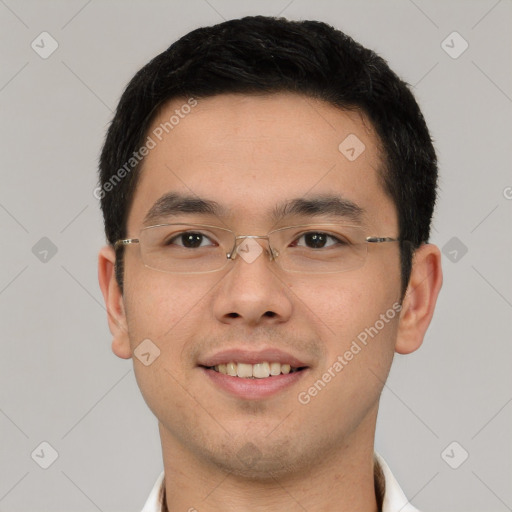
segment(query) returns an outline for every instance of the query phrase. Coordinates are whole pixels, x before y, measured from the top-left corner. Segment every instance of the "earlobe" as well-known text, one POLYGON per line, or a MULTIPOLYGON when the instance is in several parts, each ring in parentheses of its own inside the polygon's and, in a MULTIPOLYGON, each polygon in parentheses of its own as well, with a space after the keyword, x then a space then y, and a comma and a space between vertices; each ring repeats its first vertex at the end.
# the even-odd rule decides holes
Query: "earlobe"
POLYGON ((408 287, 403 301, 395 349, 399 354, 407 354, 416 350, 421 346, 424 336, 433 316, 438 295, 442 285, 441 255, 438 247, 432 244, 424 244, 415 251, 413 259, 411 274, 408 287))
POLYGON ((119 357, 125 359, 132 357, 128 334, 126 317, 123 296, 115 277, 115 250, 110 246, 105 246, 100 250, 98 258, 98 277, 99 283, 104 299, 107 311, 109 328, 113 336, 112 347, 112 351, 119 357))

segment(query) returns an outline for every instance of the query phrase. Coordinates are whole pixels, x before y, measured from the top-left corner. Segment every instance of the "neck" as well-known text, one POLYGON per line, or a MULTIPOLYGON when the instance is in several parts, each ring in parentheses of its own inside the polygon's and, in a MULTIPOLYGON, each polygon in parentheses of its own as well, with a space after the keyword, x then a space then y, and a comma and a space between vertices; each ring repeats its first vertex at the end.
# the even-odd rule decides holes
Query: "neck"
POLYGON ((314 464, 306 463, 303 467, 278 476, 269 475, 265 478, 249 478, 237 475, 197 457, 181 444, 160 424, 165 476, 165 496, 168 511, 235 512, 263 511, 283 509, 289 512, 333 512, 377 512, 380 508, 375 489, 373 445, 374 424, 366 434, 364 444, 359 438, 346 441, 314 464))

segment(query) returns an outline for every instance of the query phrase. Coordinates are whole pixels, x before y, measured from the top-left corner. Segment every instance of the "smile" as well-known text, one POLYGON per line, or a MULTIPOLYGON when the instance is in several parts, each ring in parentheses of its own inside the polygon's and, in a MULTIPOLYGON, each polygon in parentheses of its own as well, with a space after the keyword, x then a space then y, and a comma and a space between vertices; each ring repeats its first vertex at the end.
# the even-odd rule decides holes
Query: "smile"
POLYGON ((265 361, 255 364, 251 364, 238 362, 230 362, 209 367, 208 369, 213 370, 219 373, 233 377, 244 378, 261 379, 278 376, 282 374, 285 375, 302 370, 304 367, 293 367, 289 364, 283 364, 279 362, 269 362, 265 361))

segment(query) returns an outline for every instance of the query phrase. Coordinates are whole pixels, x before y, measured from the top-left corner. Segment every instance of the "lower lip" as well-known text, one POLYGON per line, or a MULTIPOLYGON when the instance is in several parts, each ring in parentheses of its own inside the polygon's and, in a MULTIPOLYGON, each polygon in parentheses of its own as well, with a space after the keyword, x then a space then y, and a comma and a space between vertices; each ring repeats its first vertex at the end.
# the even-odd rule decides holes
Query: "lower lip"
POLYGON ((214 384, 230 394, 243 399, 252 400, 262 399, 270 397, 291 386, 300 380, 307 371, 307 369, 286 374, 282 374, 265 378, 241 378, 231 376, 205 368, 200 368, 214 384))

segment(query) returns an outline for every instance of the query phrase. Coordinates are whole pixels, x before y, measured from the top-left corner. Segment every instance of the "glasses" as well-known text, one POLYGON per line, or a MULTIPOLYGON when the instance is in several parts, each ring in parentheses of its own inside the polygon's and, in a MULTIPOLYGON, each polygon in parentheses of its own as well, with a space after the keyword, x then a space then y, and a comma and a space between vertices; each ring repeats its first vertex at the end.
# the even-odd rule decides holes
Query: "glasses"
POLYGON ((300 225, 280 228, 269 232, 266 236, 246 235, 237 236, 233 231, 222 227, 198 224, 159 224, 142 229, 138 238, 121 239, 114 244, 115 249, 126 245, 139 244, 142 262, 146 267, 166 273, 181 274, 199 274, 220 271, 239 256, 248 263, 253 263, 264 251, 270 261, 275 261, 279 267, 288 272, 317 274, 345 272, 362 267, 367 259, 368 245, 399 241, 399 239, 388 237, 364 236, 360 227, 341 224, 322 224, 300 225), (267 247, 262 247, 261 240, 267 240, 267 247))

